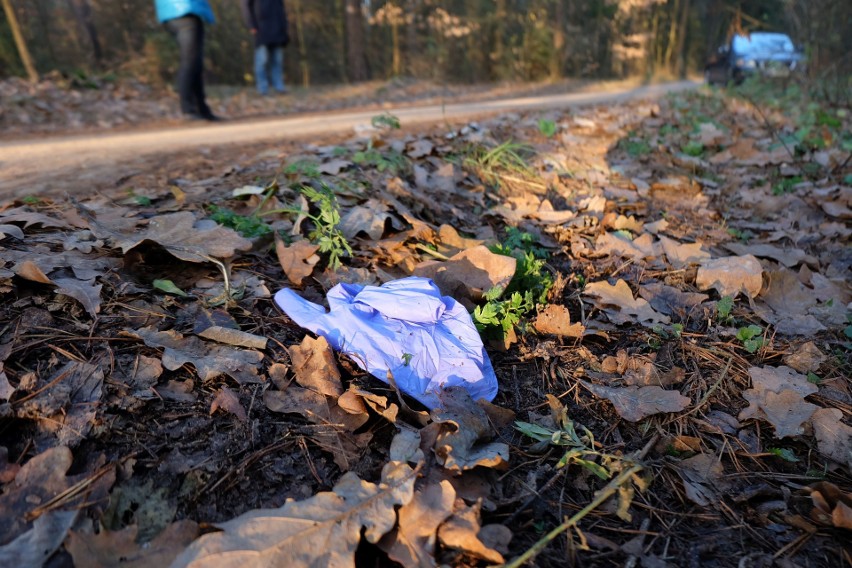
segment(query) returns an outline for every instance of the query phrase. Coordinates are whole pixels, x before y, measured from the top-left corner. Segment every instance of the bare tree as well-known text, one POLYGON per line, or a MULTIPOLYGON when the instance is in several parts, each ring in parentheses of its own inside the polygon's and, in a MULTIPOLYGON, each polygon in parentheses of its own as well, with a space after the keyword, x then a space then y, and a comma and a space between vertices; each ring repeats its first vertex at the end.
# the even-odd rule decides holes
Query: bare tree
POLYGON ((39 81, 39 75, 34 65, 13 9, 10 0, 2 0, 3 7, 6 19, 11 29, 18 52, 27 74, 30 81, 35 82, 39 81))
POLYGON ((351 81, 355 82, 367 80, 368 76, 364 36, 364 21, 360 0, 345 0, 345 14, 347 57, 348 76, 351 81))

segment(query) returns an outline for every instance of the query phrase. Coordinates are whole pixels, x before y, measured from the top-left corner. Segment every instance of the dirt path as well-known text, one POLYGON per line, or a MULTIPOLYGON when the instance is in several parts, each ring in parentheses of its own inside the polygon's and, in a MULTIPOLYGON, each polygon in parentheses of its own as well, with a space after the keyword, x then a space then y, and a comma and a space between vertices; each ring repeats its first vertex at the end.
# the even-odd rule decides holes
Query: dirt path
MULTIPOLYGON (((210 148, 345 133, 360 125, 368 126, 376 110, 309 114, 285 118, 233 122, 111 134, 60 137, 39 140, 10 141, 0 144, 0 200, 24 194, 50 194, 99 177, 119 165, 138 164, 141 159, 196 148, 210 148), (69 186, 71 180, 78 182, 69 186)), ((404 126, 467 119, 515 111, 566 108, 585 105, 614 103, 634 99, 662 96, 667 93, 696 87, 695 81, 676 82, 614 90, 588 90, 557 95, 515 98, 483 102, 474 102, 385 109, 398 117, 404 126)))

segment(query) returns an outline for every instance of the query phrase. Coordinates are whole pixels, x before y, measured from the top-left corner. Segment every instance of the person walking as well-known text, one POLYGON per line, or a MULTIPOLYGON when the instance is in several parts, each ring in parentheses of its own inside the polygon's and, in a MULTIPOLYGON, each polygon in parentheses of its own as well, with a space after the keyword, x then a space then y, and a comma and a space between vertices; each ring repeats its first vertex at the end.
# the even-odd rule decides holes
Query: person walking
POLYGON ((284 49, 289 43, 288 24, 284 0, 240 0, 244 20, 255 40, 254 67, 257 91, 262 95, 267 95, 270 83, 273 89, 279 93, 287 93, 284 83, 283 65, 284 61, 284 49))
POLYGON ((205 24, 212 24, 215 20, 213 12, 208 0, 155 0, 155 6, 158 19, 176 40, 179 47, 179 68, 177 74, 177 87, 179 95, 181 111, 186 118, 193 120, 215 121, 220 120, 211 110, 206 101, 203 74, 203 55, 205 24))

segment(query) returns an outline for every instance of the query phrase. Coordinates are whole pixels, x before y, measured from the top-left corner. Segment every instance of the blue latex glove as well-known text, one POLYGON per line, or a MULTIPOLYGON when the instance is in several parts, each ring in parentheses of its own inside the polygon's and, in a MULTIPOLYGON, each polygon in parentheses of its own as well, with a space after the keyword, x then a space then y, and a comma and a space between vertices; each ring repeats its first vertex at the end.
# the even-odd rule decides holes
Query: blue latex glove
POLYGON ((385 283, 380 287, 340 283, 328 291, 329 313, 321 306, 305 300, 288 288, 275 293, 275 302, 294 322, 325 338, 334 349, 348 354, 356 364, 380 380, 387 382, 387 371, 391 372, 399 389, 421 402, 429 409, 440 407, 438 394, 443 387, 459 386, 466 389, 474 400, 482 398, 491 401, 496 396, 498 388, 496 376, 481 339, 466 308, 451 297, 441 296, 440 290, 429 278, 410 277, 385 283))

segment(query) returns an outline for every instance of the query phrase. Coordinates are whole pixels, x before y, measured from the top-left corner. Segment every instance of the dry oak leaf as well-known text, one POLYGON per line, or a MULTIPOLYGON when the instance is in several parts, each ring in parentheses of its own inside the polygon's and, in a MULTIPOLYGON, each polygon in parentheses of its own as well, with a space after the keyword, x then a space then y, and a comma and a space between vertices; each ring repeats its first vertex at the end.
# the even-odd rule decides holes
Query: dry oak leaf
POLYGON ((0 566, 10 567, 31 568, 41 567, 61 545, 78 515, 78 511, 49 511, 35 520, 31 529, 7 544, 0 547, 0 566))
POLYGON ((210 411, 210 415, 214 414, 217 409, 221 409, 234 415, 242 422, 247 422, 247 415, 245 410, 241 404, 237 395, 227 387, 223 387, 216 396, 211 404, 210 411))
POLYGON ((492 287, 506 288, 515 273, 517 261, 514 257, 496 254, 483 245, 479 245, 456 254, 446 261, 426 261, 415 267, 413 275, 432 279, 444 295, 453 297, 460 301, 478 302, 492 287))
POLYGON ((215 221, 204 219, 198 220, 192 212, 179 212, 154 217, 148 220, 145 229, 125 233, 121 231, 122 227, 115 227, 93 218, 89 221, 93 233, 100 238, 107 239, 124 253, 147 241, 157 243, 177 258, 189 262, 208 262, 211 257, 220 259, 233 257, 237 251, 246 251, 252 248, 251 241, 239 235, 235 230, 218 225, 215 221))
POLYGON ((261 382, 257 368, 263 358, 263 354, 257 351, 238 349, 223 345, 212 345, 196 337, 182 335, 175 331, 158 331, 150 326, 133 331, 125 331, 124 334, 141 339, 148 347, 163 348, 162 364, 167 369, 173 371, 190 362, 195 368, 201 381, 208 381, 224 374, 229 376, 241 384, 261 382))
POLYGON ((724 469, 719 459, 715 456, 707 454, 698 454, 687 459, 683 460, 677 464, 677 471, 683 482, 686 496, 695 503, 702 506, 707 506, 718 499, 719 491, 724 489, 723 477, 724 469))
MULTIPOLYGON (((328 397, 313 390, 290 385, 285 391, 266 390, 263 394, 263 401, 267 408, 274 412, 299 414, 312 423, 320 426, 311 436, 312 440, 325 451, 329 452, 338 466, 346 472, 360 457, 372 438, 372 434, 368 432, 357 434, 351 434, 369 420, 369 413, 350 413, 351 408, 340 407, 332 397, 328 397)), ((344 398, 344 404, 350 401, 344 398)))
POLYGON ((852 494, 843 492, 835 485, 829 482, 818 482, 805 489, 810 492, 814 508, 811 514, 811 518, 820 524, 830 526, 852 530, 852 494))
POLYGON ((397 527, 380 541, 379 547, 387 553, 391 559, 408 568, 432 568, 437 566, 434 556, 439 526, 452 514, 457 494, 448 480, 428 485, 415 491, 413 499, 399 510, 399 519, 397 527))
POLYGON ((181 520, 169 525, 151 541, 143 544, 137 543, 138 525, 132 525, 120 531, 111 531, 103 530, 97 534, 89 534, 81 532, 71 531, 64 547, 72 557, 75 566, 91 568, 165 568, 197 537, 199 531, 197 523, 189 520, 181 520))
POLYGON ((545 309, 539 312, 532 325, 539 333, 578 338, 582 337, 585 330, 585 326, 578 322, 571 324, 570 311, 564 306, 556 304, 548 304, 545 309))
POLYGON ((18 417, 32 419, 38 422, 38 429, 43 432, 54 434, 59 444, 73 447, 80 443, 97 423, 96 418, 104 380, 103 368, 83 362, 69 362, 51 376, 45 383, 53 385, 19 406, 17 410, 18 417))
POLYGON ((696 287, 701 290, 716 289, 721 296, 730 296, 735 297, 742 292, 753 298, 760 292, 762 285, 762 268, 759 261, 753 255, 745 255, 711 259, 702 262, 698 269, 696 276, 696 287))
POLYGON ((388 219, 393 225, 395 220, 387 204, 377 199, 370 199, 363 204, 351 208, 342 216, 339 226, 345 237, 350 241, 362 232, 374 241, 382 238, 388 219))
POLYGON ((306 335, 301 344, 290 346, 288 350, 297 383, 303 387, 327 396, 338 397, 344 393, 340 375, 332 348, 324 337, 320 336, 314 338, 306 335))
POLYGON ((319 246, 315 245, 304 239, 296 241, 290 245, 286 245, 281 237, 275 232, 275 247, 278 260, 284 272, 291 283, 297 286, 301 285, 304 279, 311 275, 316 264, 319 262, 320 258, 317 252, 319 246))
POLYGON ((824 455, 839 463, 845 465, 852 472, 852 428, 841 421, 843 417, 843 412, 835 408, 820 408, 814 412, 811 422, 819 451, 824 455))
POLYGON ((56 446, 32 458, 22 466, 12 482, 4 488, 4 492, 0 497, 0 545, 7 544, 30 528, 30 524, 26 519, 27 515, 59 495, 85 476, 66 477, 66 473, 72 464, 73 456, 69 448, 62 446, 56 446))
POLYGON ((229 521, 214 525, 222 531, 208 534, 199 538, 174 560, 170 568, 220 568, 224 566, 246 568, 266 568, 273 566, 292 568, 310 567, 355 568, 354 554, 363 536, 369 543, 376 543, 393 528, 397 521, 396 507, 407 504, 412 498, 417 470, 397 461, 384 465, 381 483, 376 484, 362 480, 352 472, 345 473, 330 492, 323 492, 303 501, 292 501, 277 509, 253 510, 229 521))
POLYGON ((267 338, 232 328, 214 325, 209 327, 198 333, 198 335, 207 339, 234 346, 251 348, 256 349, 265 349, 267 344, 267 338))
POLYGON ((811 340, 797 347, 794 352, 786 354, 783 358, 783 363, 801 373, 814 372, 827 360, 827 356, 823 354, 817 346, 811 340))
POLYGON ((678 242, 664 236, 659 236, 663 251, 671 265, 675 268, 681 268, 691 264, 697 264, 711 258, 710 253, 702 250, 702 244, 699 242, 688 244, 678 242))
POLYGON ((741 422, 752 418, 769 421, 775 429, 776 436, 780 438, 799 435, 804 432, 804 425, 819 407, 805 401, 804 397, 818 391, 818 387, 808 381, 806 377, 785 366, 777 367, 764 366, 766 367, 752 367, 747 371, 752 380, 752 388, 744 391, 742 396, 751 404, 739 413, 738 418, 741 422))
MULTIPOLYGON (((502 564, 504 560, 502 554, 484 542, 483 532, 486 527, 480 527, 480 515, 481 503, 478 502, 470 506, 466 505, 463 500, 459 499, 456 504, 456 510, 453 514, 438 530, 438 538, 444 547, 455 549, 475 556, 493 564, 502 564)), ((497 540, 501 540, 503 545, 507 544, 512 535, 509 529, 501 525, 502 529, 498 534, 497 540)), ((492 540, 497 531, 485 531, 492 540)))
POLYGON ((617 388, 591 384, 584 381, 580 381, 587 389, 597 396, 610 401, 619 415, 628 421, 637 422, 648 416, 665 412, 681 412, 690 404, 690 399, 673 390, 665 390, 658 386, 632 386, 617 388))
POLYGON ((434 447, 434 451, 438 461, 445 469, 460 472, 479 466, 497 468, 504 468, 508 466, 509 456, 509 446, 504 443, 479 441, 491 437, 492 429, 486 411, 474 401, 466 390, 460 387, 450 387, 440 392, 441 407, 432 411, 432 421, 441 425, 434 447))
POLYGON ((635 321, 645 326, 662 323, 669 323, 670 319, 654 310, 647 301, 641 298, 634 298, 631 290, 624 280, 619 279, 614 286, 605 281, 594 282, 586 285, 583 294, 597 298, 594 302, 596 306, 606 313, 612 323, 618 324, 631 323, 635 321))

